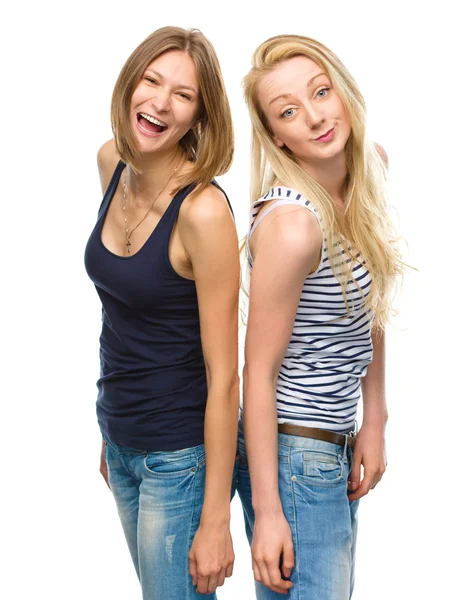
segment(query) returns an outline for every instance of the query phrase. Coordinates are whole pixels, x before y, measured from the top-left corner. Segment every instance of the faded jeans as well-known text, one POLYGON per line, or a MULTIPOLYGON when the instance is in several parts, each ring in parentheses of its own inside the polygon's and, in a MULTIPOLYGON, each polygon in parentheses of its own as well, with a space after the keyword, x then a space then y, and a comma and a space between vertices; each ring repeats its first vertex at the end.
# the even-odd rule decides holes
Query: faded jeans
MULTIPOLYGON (((256 595, 258 600, 279 600, 286 597, 292 600, 350 600, 354 583, 354 566, 357 526, 357 510, 359 501, 349 502, 347 495, 347 479, 351 469, 351 451, 334 444, 314 439, 278 433, 278 464, 279 490, 284 514, 292 531, 295 565, 290 578, 294 585, 287 596, 281 595, 256 582, 256 595)), ((239 460, 237 488, 243 506, 247 539, 252 542, 254 523, 254 515, 245 442, 241 425, 238 442, 239 460)))
POLYGON ((188 555, 199 524, 203 501, 205 480, 205 454, 203 445, 177 451, 163 452, 150 452, 124 447, 106 439, 105 455, 108 468, 109 481, 130 552, 140 581, 144 600, 216 600, 216 594, 197 594, 190 575, 188 555))

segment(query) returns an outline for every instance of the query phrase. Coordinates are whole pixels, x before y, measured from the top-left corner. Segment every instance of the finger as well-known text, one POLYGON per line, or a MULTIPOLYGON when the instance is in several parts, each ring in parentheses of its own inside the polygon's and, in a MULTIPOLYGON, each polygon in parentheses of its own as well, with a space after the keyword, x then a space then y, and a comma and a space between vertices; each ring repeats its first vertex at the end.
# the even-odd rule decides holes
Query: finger
POLYGON ((365 476, 356 492, 349 495, 349 500, 356 500, 366 495, 369 491, 371 487, 372 479, 371 475, 367 475, 365 472, 365 476))
POLYGON ((226 576, 226 569, 222 568, 222 569, 219 575, 218 576, 216 584, 216 587, 220 587, 224 585, 225 580, 226 576))
POLYGON ((105 481, 105 482, 109 489, 111 489, 110 487, 108 473, 107 467, 101 467, 100 470, 100 472, 105 481))
POLYGON ((356 455, 354 452, 353 458, 353 462, 352 469, 349 476, 348 481, 348 489, 352 492, 356 491, 360 485, 361 475, 361 467, 362 455, 357 453, 356 455))
POLYGON ((272 587, 272 583, 270 579, 267 567, 265 563, 266 562, 258 562, 259 569, 261 577, 261 583, 262 583, 267 587, 271 588, 272 587))
POLYGON ((283 553, 282 572, 284 577, 288 579, 290 578, 292 570, 294 566, 294 549, 293 544, 289 544, 284 546, 283 553))
POLYGON ((207 579, 207 593, 211 594, 215 592, 217 588, 218 583, 219 573, 215 573, 210 575, 207 579))
POLYGON ((268 564, 268 570, 269 576, 271 583, 271 589, 278 592, 279 590, 283 593, 286 593, 292 586, 291 582, 283 580, 281 576, 281 572, 279 566, 279 561, 277 564, 273 563, 268 564))
POLYGON ((379 470, 373 481, 371 488, 372 489, 380 482, 385 472, 385 468, 384 466, 379 469, 379 470))
POLYGON ((193 585, 196 586, 197 584, 197 564, 194 556, 190 553, 189 556, 189 570, 192 580, 193 585))
POLYGON ((231 577, 233 573, 234 565, 234 560, 232 560, 229 564, 226 569, 226 577, 231 577))
POLYGON ((197 575, 197 586, 196 591, 203 594, 208 593, 208 583, 209 577, 207 576, 202 576, 199 572, 197 575))
POLYGON ((252 567, 254 575, 254 577, 257 582, 261 582, 262 581, 260 571, 258 566, 256 562, 253 559, 252 563, 252 567))
POLYGON ((280 594, 285 595, 287 592, 270 584, 267 570, 265 567, 265 575, 263 575, 263 569, 260 565, 262 564, 264 567, 264 563, 253 561, 253 568, 255 580, 260 583, 264 585, 270 589, 280 594))

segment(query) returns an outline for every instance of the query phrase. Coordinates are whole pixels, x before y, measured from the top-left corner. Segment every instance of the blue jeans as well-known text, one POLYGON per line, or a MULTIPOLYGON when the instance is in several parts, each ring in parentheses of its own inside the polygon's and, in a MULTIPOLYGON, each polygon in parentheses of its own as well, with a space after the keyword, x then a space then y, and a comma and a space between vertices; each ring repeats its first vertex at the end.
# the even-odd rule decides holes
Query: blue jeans
MULTIPOLYGON (((291 528, 295 557, 295 565, 290 578, 294 585, 287 596, 292 600, 350 600, 353 591, 358 501, 349 502, 347 495, 347 480, 351 467, 351 452, 335 444, 298 436, 278 434, 278 462, 279 490, 284 514, 291 528)), ((239 460, 237 488, 243 506, 246 532, 250 545, 253 537, 254 514, 245 442, 241 426, 239 436, 239 460)), ((256 595, 258 600, 279 600, 285 597, 256 582, 256 595)))
POLYGON ((127 542, 141 585, 144 600, 216 600, 216 594, 197 594, 190 577, 188 555, 199 524, 203 501, 205 480, 205 454, 203 445, 182 450, 166 452, 148 452, 120 446, 105 438, 106 443, 105 452, 110 486, 115 499, 127 542))

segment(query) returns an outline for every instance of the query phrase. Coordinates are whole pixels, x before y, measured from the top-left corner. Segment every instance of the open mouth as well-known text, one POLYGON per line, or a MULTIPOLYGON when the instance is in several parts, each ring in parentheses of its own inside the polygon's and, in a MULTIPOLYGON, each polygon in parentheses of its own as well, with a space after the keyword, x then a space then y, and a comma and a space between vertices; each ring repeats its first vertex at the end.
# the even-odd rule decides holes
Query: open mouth
POLYGON ((164 132, 169 127, 165 124, 154 117, 146 113, 138 113, 137 117, 138 123, 143 132, 153 135, 160 134, 164 132))

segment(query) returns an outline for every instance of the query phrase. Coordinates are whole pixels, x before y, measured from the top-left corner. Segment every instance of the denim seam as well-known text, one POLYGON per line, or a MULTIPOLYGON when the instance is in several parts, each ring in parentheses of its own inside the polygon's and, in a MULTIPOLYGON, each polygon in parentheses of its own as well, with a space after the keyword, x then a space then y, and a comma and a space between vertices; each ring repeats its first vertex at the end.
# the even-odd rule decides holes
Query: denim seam
MULTIPOLYGON (((193 476, 194 478, 194 482, 192 496, 192 504, 190 526, 189 533, 191 532, 193 524, 194 519, 195 505, 195 500, 197 495, 197 491, 198 477, 200 473, 198 456, 196 452, 196 461, 197 469, 193 476)), ((190 600, 191 595, 191 591, 190 587, 192 584, 192 578, 189 572, 189 577, 185 580, 187 581, 186 596, 187 600, 190 600)), ((188 543, 186 549, 186 556, 189 564, 189 553, 193 542, 193 538, 191 541, 189 534, 188 539, 188 543)), ((197 531, 197 529, 194 534, 194 538, 197 531)))
POLYGON ((294 493, 293 486, 291 462, 291 457, 292 449, 290 446, 288 456, 289 478, 292 502, 293 518, 294 532, 295 541, 294 539, 295 553, 295 564, 297 575, 298 600, 301 600, 302 595, 301 592, 301 586, 300 567, 299 569, 300 561, 300 546, 298 536, 298 528, 294 493))
MULTIPOLYGON (((132 469, 128 466, 124 460, 124 454, 121 454, 118 450, 114 449, 114 453, 117 455, 122 466, 125 471, 136 483, 140 483, 140 479, 139 478, 135 476, 135 474, 132 469)), ((109 448, 109 445, 106 446, 109 448)))

